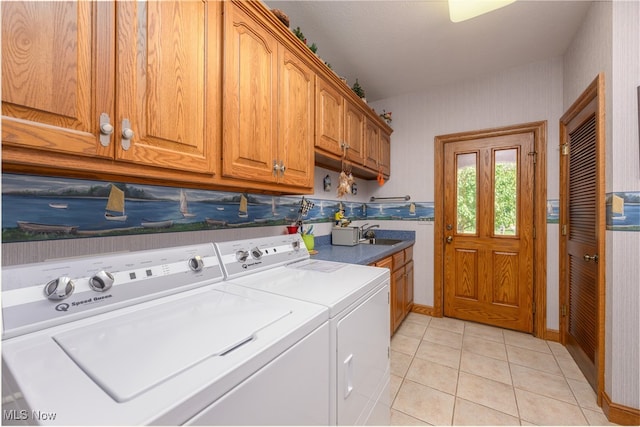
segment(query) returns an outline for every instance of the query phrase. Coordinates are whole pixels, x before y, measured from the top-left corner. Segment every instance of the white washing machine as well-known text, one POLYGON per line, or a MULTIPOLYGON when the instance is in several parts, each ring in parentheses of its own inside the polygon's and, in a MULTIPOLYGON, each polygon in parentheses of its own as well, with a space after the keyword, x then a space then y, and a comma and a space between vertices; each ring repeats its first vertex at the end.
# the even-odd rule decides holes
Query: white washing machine
POLYGON ((389 367, 389 269, 325 261, 311 260, 299 234, 237 241, 216 243, 225 275, 225 282, 256 290, 322 305, 329 309, 330 338, 327 343, 326 352, 330 354, 331 369, 330 382, 330 422, 334 425, 390 424, 389 367))
POLYGON ((329 357, 324 350, 329 339, 328 312, 326 307, 220 282, 223 276, 213 243, 158 250, 71 259, 2 268, 2 387, 3 424, 94 425, 185 424, 328 424, 329 357))

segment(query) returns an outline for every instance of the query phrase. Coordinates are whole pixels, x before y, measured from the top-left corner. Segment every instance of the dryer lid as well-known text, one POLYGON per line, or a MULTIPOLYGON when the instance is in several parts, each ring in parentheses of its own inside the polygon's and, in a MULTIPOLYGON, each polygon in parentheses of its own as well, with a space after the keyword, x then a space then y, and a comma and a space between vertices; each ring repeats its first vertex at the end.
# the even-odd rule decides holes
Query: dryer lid
POLYGON ((155 307, 109 319, 101 323, 55 335, 53 339, 83 371, 117 402, 125 402, 175 376, 204 360, 213 357, 232 357, 232 350, 252 340, 258 331, 290 314, 291 310, 216 290, 211 290, 155 307))

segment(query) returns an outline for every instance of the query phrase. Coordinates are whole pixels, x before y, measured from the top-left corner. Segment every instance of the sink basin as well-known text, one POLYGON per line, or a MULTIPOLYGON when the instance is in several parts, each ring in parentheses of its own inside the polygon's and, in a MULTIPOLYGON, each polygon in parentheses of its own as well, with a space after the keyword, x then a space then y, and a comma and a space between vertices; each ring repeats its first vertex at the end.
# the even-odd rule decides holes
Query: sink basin
POLYGON ((400 239, 380 238, 374 238, 372 239, 367 239, 360 242, 361 243, 365 244, 380 245, 394 245, 402 242, 404 241, 400 239))

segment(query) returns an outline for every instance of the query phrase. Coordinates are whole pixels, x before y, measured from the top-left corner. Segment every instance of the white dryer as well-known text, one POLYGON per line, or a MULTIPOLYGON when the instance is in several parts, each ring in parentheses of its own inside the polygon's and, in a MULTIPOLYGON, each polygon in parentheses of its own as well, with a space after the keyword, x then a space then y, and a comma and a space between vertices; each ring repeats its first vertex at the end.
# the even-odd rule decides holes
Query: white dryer
POLYGON ((329 339, 327 307, 224 283, 218 257, 212 244, 80 258, 2 268, 2 387, 3 424, 96 425, 183 424, 327 424, 329 359, 324 350, 329 339))
POLYGON ((330 354, 331 371, 330 380, 330 422, 334 425, 356 425, 365 424, 390 425, 389 367, 389 273, 387 269, 342 263, 311 260, 299 234, 295 234, 228 242, 216 243, 225 275, 225 282, 256 290, 322 305, 329 309, 330 338, 327 344, 326 353, 330 354))

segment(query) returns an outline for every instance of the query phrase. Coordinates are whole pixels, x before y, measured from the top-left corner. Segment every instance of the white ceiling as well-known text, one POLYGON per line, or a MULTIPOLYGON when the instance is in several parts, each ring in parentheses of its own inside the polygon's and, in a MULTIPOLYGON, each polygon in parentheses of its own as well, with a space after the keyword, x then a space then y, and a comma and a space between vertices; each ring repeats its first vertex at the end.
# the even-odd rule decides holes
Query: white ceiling
POLYGON ((569 0, 519 0, 508 6, 464 22, 452 23, 449 19, 447 2, 442 0, 409 0, 347 1, 313 0, 300 1, 268 0, 266 6, 283 10, 290 17, 290 29, 300 27, 309 45, 315 42, 318 47, 318 55, 352 86, 356 78, 365 91, 368 100, 373 101, 411 92, 420 92, 430 87, 454 82, 563 54, 584 17, 591 1, 569 0))

